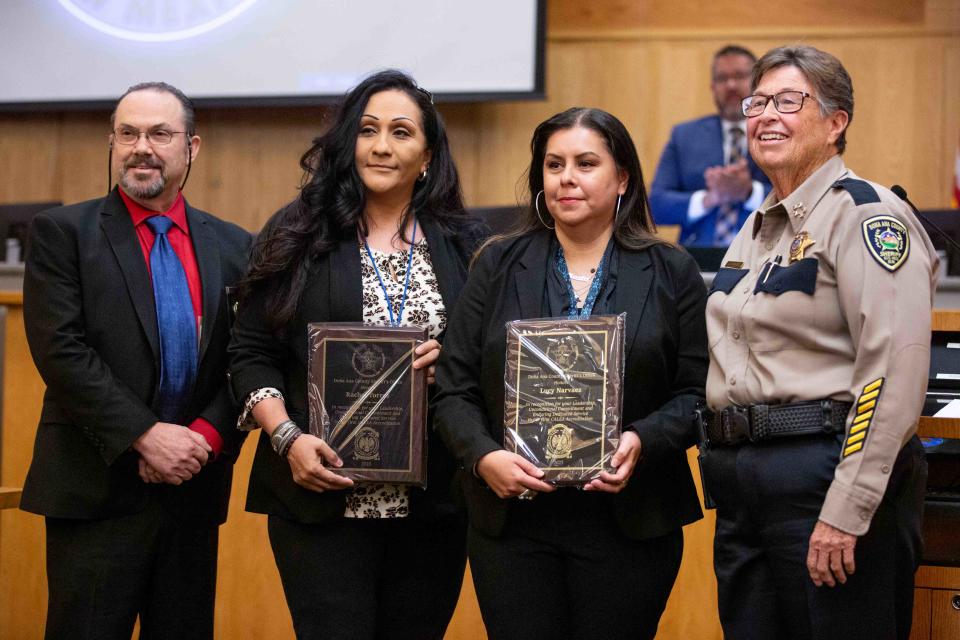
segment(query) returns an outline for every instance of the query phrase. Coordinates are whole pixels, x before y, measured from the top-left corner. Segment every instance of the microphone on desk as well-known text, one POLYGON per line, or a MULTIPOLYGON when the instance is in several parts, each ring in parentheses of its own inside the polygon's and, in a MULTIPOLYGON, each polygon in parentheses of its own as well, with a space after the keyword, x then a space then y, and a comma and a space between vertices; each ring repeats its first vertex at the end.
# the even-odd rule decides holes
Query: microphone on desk
POLYGON ((960 250, 960 243, 957 242, 949 235, 925 216, 921 214, 914 204, 908 198, 905 189, 899 185, 894 185, 889 189, 908 205, 917 217, 939 233, 939 235, 952 245, 955 249, 960 250))

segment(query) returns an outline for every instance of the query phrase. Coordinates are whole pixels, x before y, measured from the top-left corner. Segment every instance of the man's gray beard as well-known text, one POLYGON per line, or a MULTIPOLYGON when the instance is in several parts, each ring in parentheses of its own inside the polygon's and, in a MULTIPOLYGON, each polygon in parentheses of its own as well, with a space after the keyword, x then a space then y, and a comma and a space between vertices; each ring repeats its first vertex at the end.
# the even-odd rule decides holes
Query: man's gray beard
POLYGON ((144 183, 136 180, 129 177, 129 173, 125 170, 120 179, 120 185, 128 195, 141 199, 148 200, 155 198, 162 194, 166 185, 166 179, 162 172, 158 179, 149 183, 144 183))

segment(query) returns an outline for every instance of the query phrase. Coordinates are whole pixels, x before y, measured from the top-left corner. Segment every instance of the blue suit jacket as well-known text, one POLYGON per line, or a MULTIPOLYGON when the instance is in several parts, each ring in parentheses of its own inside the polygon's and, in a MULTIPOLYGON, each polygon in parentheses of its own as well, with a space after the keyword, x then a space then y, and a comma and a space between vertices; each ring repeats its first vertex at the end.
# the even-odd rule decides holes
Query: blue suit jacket
MULTIPOLYGON (((680 225, 682 229, 680 240, 682 244, 699 245, 712 245, 714 241, 716 220, 719 208, 712 209, 699 219, 691 223, 687 222, 687 213, 692 192, 706 188, 703 174, 707 168, 724 164, 722 124, 718 115, 712 115, 676 125, 663 152, 651 187, 650 198, 653 217, 658 224, 680 225)), ((748 164, 752 178, 764 184, 764 194, 769 193, 771 183, 748 155, 748 164)), ((742 208, 739 223, 741 227, 751 211, 742 208)))

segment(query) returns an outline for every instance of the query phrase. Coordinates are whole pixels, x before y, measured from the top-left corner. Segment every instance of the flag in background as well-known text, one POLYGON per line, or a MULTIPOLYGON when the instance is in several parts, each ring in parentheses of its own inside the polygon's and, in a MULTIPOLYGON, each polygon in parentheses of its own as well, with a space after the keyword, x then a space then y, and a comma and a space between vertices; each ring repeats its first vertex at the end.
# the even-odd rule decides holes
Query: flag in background
POLYGON ((955 159, 955 168, 952 193, 952 206, 955 208, 960 208, 960 144, 958 144, 955 159))

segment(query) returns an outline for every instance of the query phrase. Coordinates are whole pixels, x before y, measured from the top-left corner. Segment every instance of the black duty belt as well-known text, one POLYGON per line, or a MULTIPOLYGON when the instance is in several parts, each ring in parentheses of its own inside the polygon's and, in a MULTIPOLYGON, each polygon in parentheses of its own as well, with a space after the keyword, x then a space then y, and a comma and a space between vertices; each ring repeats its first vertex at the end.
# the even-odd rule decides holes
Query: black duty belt
POLYGON ((747 442, 757 442, 776 438, 806 435, 845 433, 845 421, 853 403, 826 399, 777 405, 730 406, 719 412, 711 414, 705 425, 709 442, 713 446, 735 445, 747 442))

